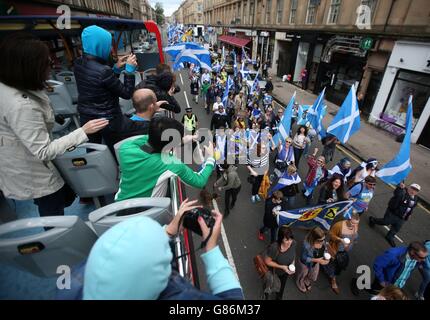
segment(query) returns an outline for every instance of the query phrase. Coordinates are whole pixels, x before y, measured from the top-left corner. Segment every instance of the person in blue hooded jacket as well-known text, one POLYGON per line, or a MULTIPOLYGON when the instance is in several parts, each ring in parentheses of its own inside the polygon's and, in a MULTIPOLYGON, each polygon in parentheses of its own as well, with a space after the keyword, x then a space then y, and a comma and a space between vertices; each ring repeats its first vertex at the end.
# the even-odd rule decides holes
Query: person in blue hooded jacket
POLYGON ((221 232, 222 215, 216 211, 212 211, 215 222, 212 234, 202 218, 198 222, 202 231, 202 238, 207 240, 202 257, 209 288, 211 293, 200 291, 189 282, 172 269, 171 264, 173 256, 169 243, 179 231, 181 218, 186 211, 196 208, 196 201, 190 201, 186 199, 181 205, 176 216, 169 225, 163 227, 153 219, 146 217, 137 217, 128 219, 114 226, 104 233, 96 242, 91 251, 85 267, 83 294, 83 300, 191 300, 243 299, 242 290, 232 268, 222 254, 217 242, 221 232))
POLYGON ((108 64, 112 48, 112 36, 110 32, 98 26, 93 25, 84 29, 81 36, 82 40, 83 56, 78 58, 75 62, 74 67, 74 72, 77 84, 78 94, 78 110, 80 117, 81 126, 90 120, 104 118, 109 120, 109 125, 100 132, 89 136, 89 141, 93 143, 101 143, 103 138, 105 142, 113 152, 113 146, 118 140, 113 133, 122 131, 123 115, 119 103, 119 98, 127 99, 131 99, 134 90, 135 82, 135 74, 137 64, 136 57, 132 54, 122 58, 112 68, 108 64), (124 83, 120 81, 118 76, 125 68, 124 83))

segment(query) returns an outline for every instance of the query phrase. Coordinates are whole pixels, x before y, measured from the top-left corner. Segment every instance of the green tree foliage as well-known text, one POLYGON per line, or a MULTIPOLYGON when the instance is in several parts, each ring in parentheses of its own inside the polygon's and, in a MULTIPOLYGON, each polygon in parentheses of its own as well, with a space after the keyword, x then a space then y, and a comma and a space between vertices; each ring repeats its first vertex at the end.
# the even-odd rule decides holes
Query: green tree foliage
POLYGON ((164 11, 162 3, 158 2, 155 5, 156 19, 156 23, 160 26, 164 24, 164 11))

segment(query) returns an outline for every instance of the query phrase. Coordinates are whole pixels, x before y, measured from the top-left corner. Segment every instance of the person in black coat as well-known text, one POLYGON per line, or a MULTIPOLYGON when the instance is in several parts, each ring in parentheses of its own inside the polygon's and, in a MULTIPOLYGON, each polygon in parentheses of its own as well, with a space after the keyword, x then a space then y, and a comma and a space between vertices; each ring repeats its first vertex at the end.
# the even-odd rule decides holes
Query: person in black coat
POLYGON ((91 120, 104 118, 109 120, 109 125, 102 130, 88 136, 89 142, 100 144, 104 140, 112 153, 114 153, 113 146, 118 141, 114 138, 113 133, 122 131, 122 112, 119 103, 119 98, 130 99, 134 91, 135 77, 134 73, 136 69, 137 65, 136 57, 132 54, 119 60, 113 69, 108 64, 109 59, 112 46, 112 35, 106 30, 95 25, 85 28, 82 34, 83 56, 78 58, 74 64, 74 74, 76 79, 78 94, 78 104, 77 108, 80 116, 80 122, 81 126, 91 120), (120 74, 125 65, 124 84, 119 79, 117 74, 120 74))
POLYGON ((216 130, 222 128, 227 128, 229 127, 228 120, 228 115, 226 114, 222 105, 220 105, 218 111, 216 111, 212 117, 210 128, 212 130, 216 130))
POLYGON ((276 215, 273 214, 273 209, 279 206, 280 211, 285 210, 286 206, 286 202, 284 200, 284 196, 282 192, 278 190, 274 192, 270 198, 266 200, 265 205, 265 209, 263 221, 263 227, 260 228, 258 234, 258 238, 264 242, 264 232, 269 229, 271 233, 271 243, 276 242, 276 233, 278 226, 276 218, 276 215))
POLYGON ((266 83, 265 87, 265 91, 269 93, 271 93, 273 91, 274 87, 272 81, 272 77, 269 77, 266 83))
POLYGON ((174 74, 170 71, 164 70, 159 74, 146 76, 148 77, 136 86, 135 90, 141 89, 145 88, 150 89, 155 93, 158 101, 167 101, 168 105, 165 106, 165 110, 174 112, 175 113, 181 113, 181 108, 174 95, 179 89, 175 83, 176 78, 174 74))
POLYGON ((369 224, 372 228, 375 224, 380 225, 391 225, 391 228, 385 237, 389 244, 393 247, 395 247, 394 236, 398 233, 405 222, 408 221, 413 212, 413 210, 417 205, 417 196, 421 189, 419 185, 415 183, 406 188, 405 183, 400 183, 394 191, 393 196, 390 200, 384 216, 383 218, 379 218, 369 217, 369 224))

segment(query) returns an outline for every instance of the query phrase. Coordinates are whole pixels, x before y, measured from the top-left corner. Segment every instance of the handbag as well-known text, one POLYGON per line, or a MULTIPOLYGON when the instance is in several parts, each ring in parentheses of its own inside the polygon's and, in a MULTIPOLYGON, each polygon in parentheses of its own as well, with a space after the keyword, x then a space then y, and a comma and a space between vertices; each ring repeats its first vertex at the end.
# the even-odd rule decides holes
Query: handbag
POLYGON ((264 278, 266 274, 269 270, 268 267, 264 261, 263 255, 259 254, 258 255, 254 257, 254 264, 258 274, 260 278, 264 278))

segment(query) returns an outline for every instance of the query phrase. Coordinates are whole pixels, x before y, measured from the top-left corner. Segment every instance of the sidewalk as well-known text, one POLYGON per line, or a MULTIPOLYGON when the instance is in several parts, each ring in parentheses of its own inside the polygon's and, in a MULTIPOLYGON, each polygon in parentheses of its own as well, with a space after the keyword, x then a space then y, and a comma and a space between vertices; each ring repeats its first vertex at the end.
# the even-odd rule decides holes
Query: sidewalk
MULTIPOLYGON (((361 159, 367 159, 373 157, 377 158, 380 162, 380 167, 392 159, 399 151, 400 143, 396 142, 394 136, 384 130, 378 128, 362 120, 360 131, 351 137, 344 147, 361 159)), ((430 201, 430 151, 419 145, 415 144, 411 144, 411 163, 413 168, 407 179, 407 183, 418 183, 422 189, 420 197, 429 207, 430 201)), ((272 76, 274 88, 273 93, 274 98, 284 106, 288 103, 295 90, 296 92, 296 101, 300 104, 312 105, 318 96, 286 82, 282 82, 280 78, 272 76)), ((339 106, 327 101, 328 112, 323 121, 325 127, 327 128, 339 108, 339 106)))

